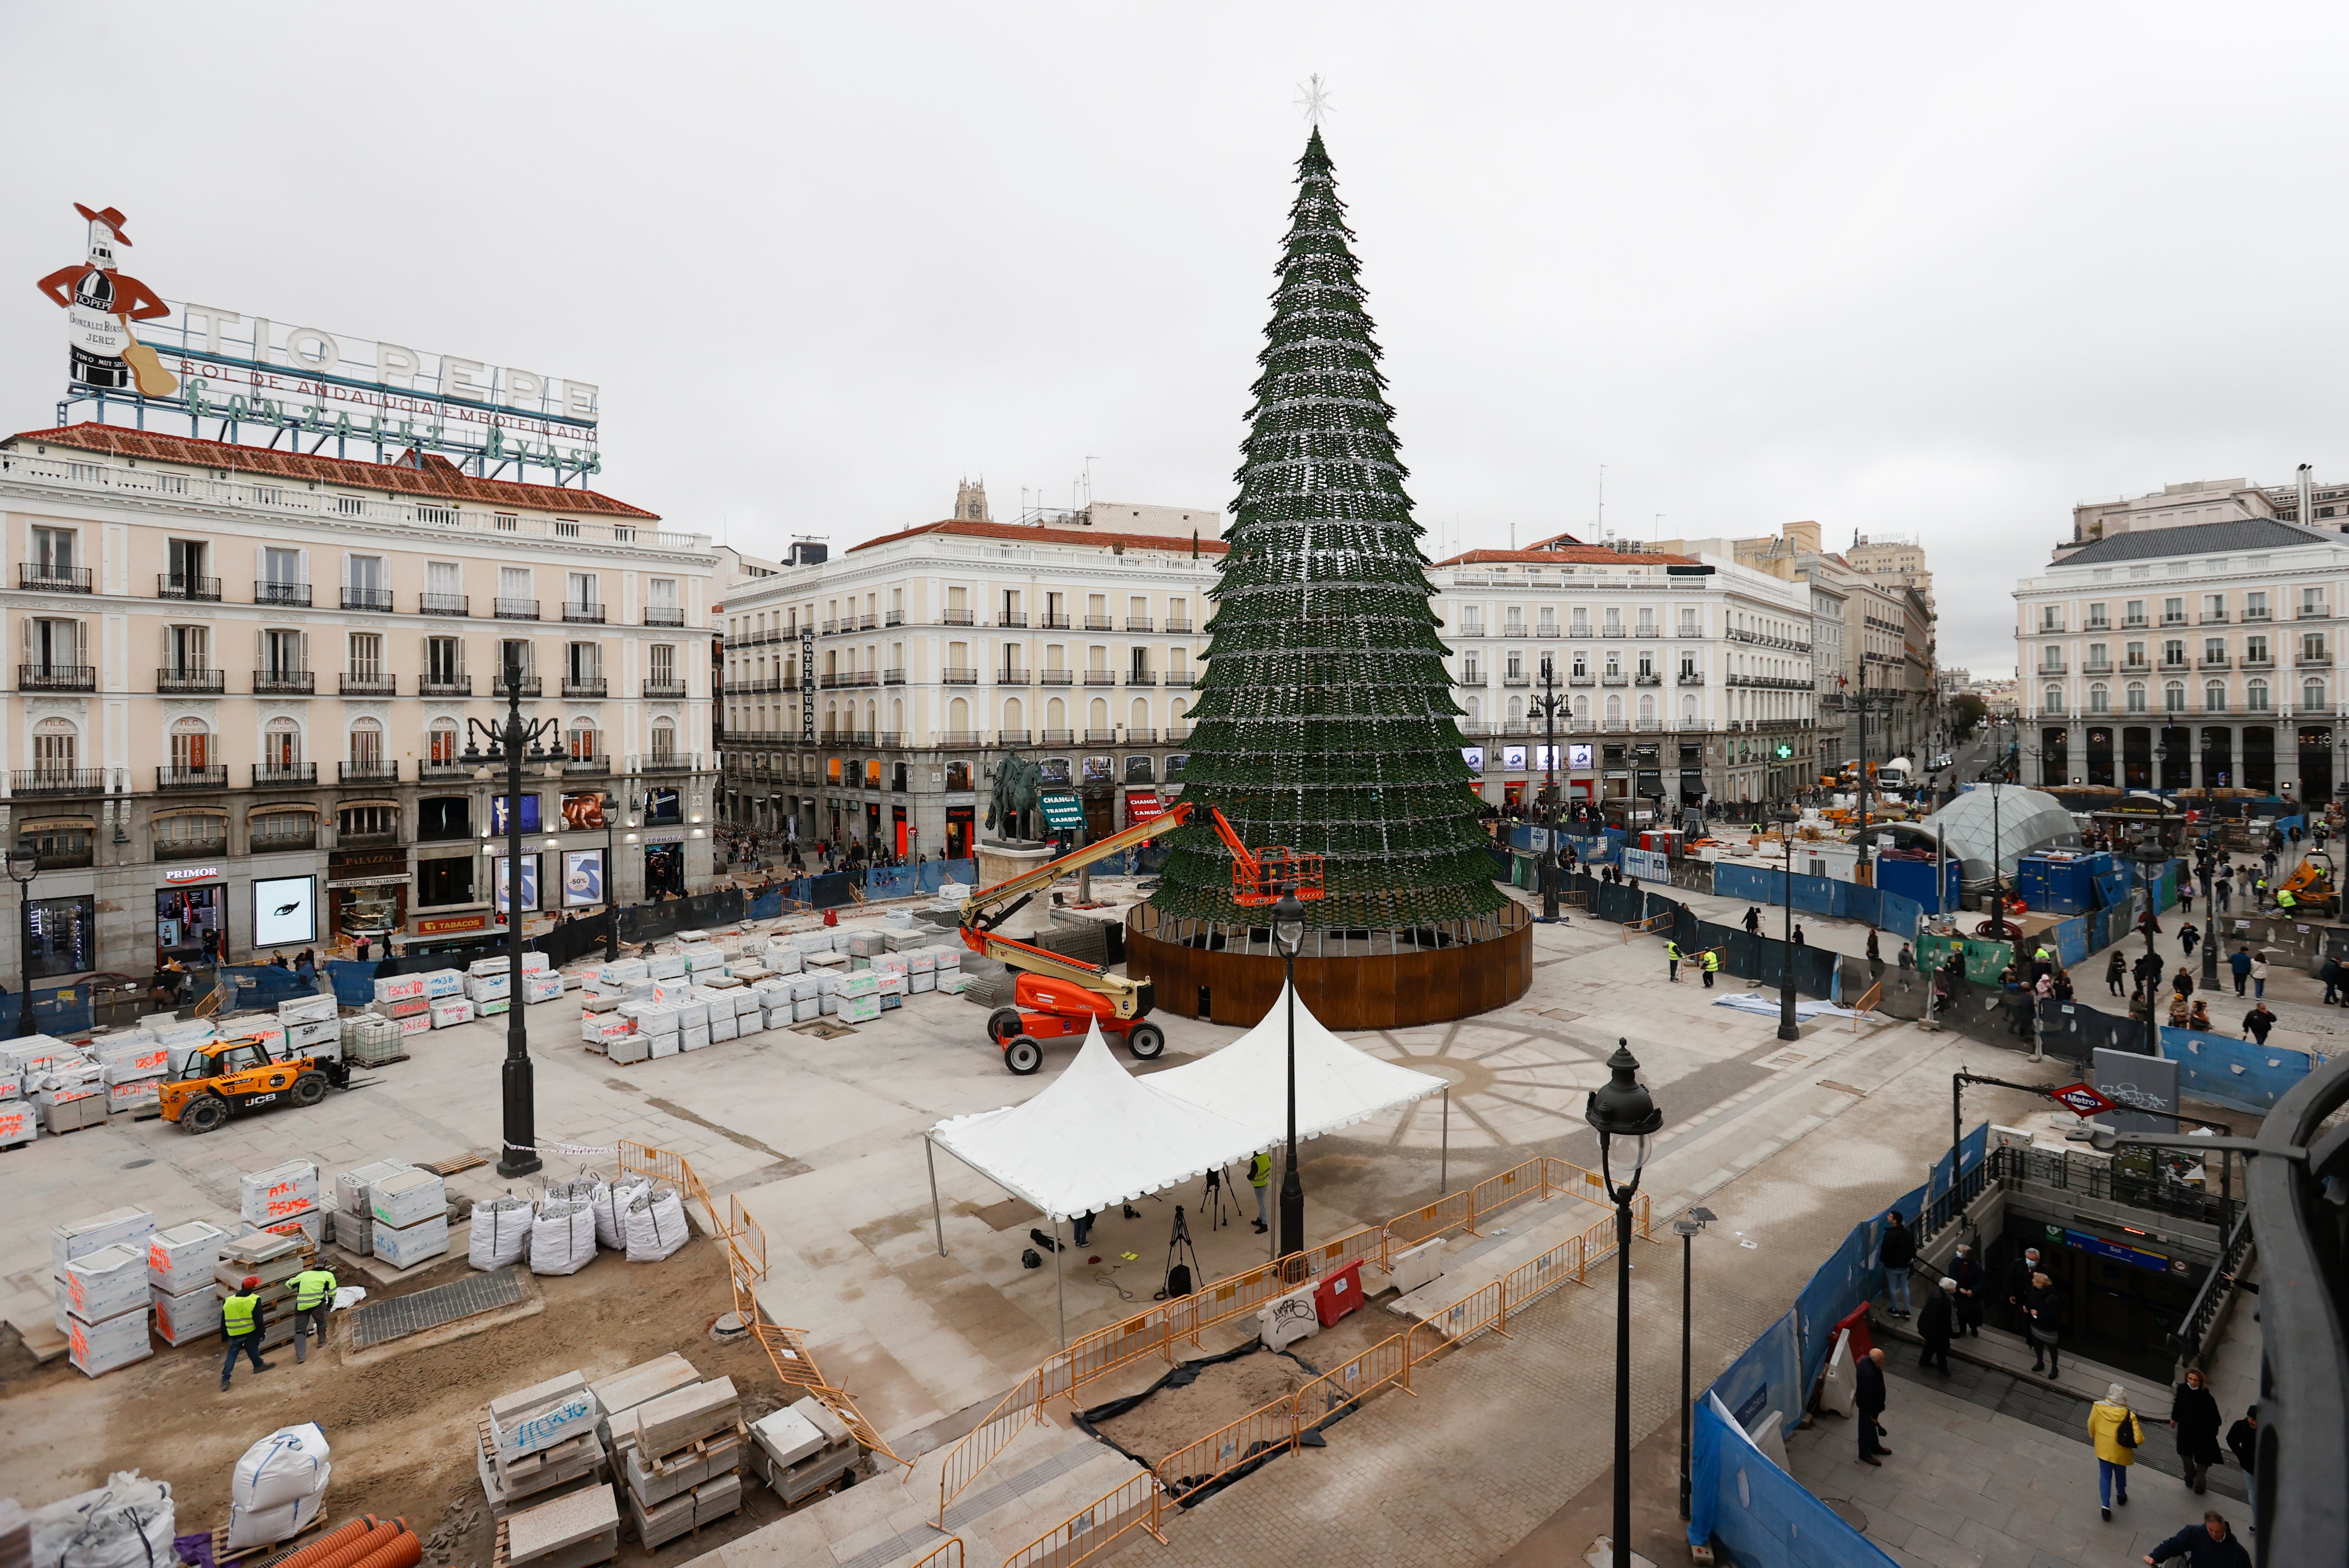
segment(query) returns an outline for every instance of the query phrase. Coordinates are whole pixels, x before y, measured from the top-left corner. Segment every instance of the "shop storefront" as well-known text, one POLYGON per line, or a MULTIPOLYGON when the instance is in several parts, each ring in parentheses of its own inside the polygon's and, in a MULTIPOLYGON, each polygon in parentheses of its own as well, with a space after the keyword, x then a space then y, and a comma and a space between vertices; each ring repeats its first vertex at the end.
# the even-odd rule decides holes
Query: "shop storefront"
POLYGON ((413 955, 472 950, 493 927, 492 915, 484 912, 464 914, 418 918, 410 925, 402 952, 413 955))
MULTIPOLYGON (((406 921, 411 883, 406 849, 376 851, 336 851, 330 854, 326 888, 328 941, 352 941, 363 934, 378 944, 401 929, 406 921)), ((262 945, 257 934, 255 946, 262 945)))
POLYGON ((210 962, 227 924, 227 889, 218 867, 181 867, 163 870, 164 886, 156 891, 155 963, 158 969, 172 959, 188 965, 210 962))
POLYGON ((682 897, 686 895, 685 863, 685 847, 681 840, 647 843, 644 848, 644 897, 648 902, 658 896, 682 897))
POLYGON ((946 818, 947 855, 952 859, 965 859, 972 856, 975 839, 974 825, 975 807, 966 805, 947 807, 946 818))
POLYGON ((95 897, 85 895, 30 900, 25 917, 30 938, 28 970, 34 979, 86 974, 96 967, 98 931, 95 897))

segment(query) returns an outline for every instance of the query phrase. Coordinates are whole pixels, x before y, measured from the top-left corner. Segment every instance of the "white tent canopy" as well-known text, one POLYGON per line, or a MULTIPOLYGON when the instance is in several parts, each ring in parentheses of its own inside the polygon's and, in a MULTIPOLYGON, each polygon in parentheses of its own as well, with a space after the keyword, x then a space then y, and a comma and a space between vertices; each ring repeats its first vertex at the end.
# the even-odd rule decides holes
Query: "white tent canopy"
MULTIPOLYGON (((1241 1038, 1204 1057, 1151 1076, 1149 1088, 1186 1104, 1249 1127, 1256 1136, 1250 1151, 1283 1141, 1287 1128, 1288 991, 1286 987, 1261 1022, 1241 1038)), ((1299 1137, 1305 1140, 1320 1136, 1446 1089, 1445 1079, 1389 1063, 1339 1038, 1300 1004, 1295 1013, 1299 1137)))
POLYGON ((1069 1069, 1021 1105, 942 1120, 929 1133, 934 1142, 1056 1220, 1109 1209, 1251 1156, 1268 1142, 1257 1130, 1209 1109, 1159 1093, 1154 1084, 1133 1078, 1112 1057, 1096 1024, 1069 1069))

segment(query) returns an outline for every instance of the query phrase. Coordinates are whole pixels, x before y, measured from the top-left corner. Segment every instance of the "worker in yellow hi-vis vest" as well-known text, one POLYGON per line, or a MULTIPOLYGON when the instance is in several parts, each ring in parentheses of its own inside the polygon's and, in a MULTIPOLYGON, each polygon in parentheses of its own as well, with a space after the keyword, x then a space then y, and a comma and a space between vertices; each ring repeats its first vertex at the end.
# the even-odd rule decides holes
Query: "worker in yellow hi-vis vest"
POLYGON ((295 1339, 297 1366, 306 1360, 306 1336, 314 1331, 323 1352, 326 1345, 327 1319, 337 1286, 336 1276, 329 1271, 313 1264, 288 1282, 295 1294, 295 1339))
POLYGON ((224 1298, 222 1305, 223 1334, 226 1348, 221 1374, 221 1386, 223 1392, 230 1387, 232 1373, 240 1352, 249 1357, 254 1372, 270 1368, 261 1357, 260 1345, 267 1311, 258 1294, 263 1282, 256 1276, 245 1276, 239 1290, 224 1298))
POLYGON ((1268 1230, 1268 1191, 1272 1163, 1268 1152, 1260 1152, 1252 1157, 1247 1176, 1255 1191, 1258 1215, 1252 1228, 1256 1233, 1266 1233, 1268 1230))
POLYGON ((1705 988, 1713 988, 1714 978, 1721 967, 1720 948, 1705 949, 1702 955, 1702 984, 1705 988))

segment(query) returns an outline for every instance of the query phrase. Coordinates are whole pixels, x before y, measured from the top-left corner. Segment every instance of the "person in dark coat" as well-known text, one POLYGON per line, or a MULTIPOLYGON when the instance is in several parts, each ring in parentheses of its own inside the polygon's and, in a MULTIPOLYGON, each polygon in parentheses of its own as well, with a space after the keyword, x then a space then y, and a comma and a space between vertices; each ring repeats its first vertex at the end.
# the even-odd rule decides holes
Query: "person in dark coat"
POLYGON ((2027 1332, 2028 1322, 2026 1305, 2033 1276, 2040 1271, 2041 1258, 2037 1248, 2026 1249, 2023 1256, 2010 1264, 2007 1273, 2005 1300, 2016 1314, 2018 1332, 2027 1332))
POLYGON ((2043 1273, 2033 1275, 2031 1289, 2025 1303, 2026 1331, 2034 1353, 2034 1372, 2041 1371, 2044 1352, 2045 1376, 2052 1380, 2060 1378, 2058 1349, 2063 1304, 2050 1276, 2043 1273))
POLYGON ((1884 1431, 1877 1420, 1887 1405, 1887 1390, 1881 1367, 1886 1353, 1878 1346, 1859 1360, 1855 1368, 1858 1458, 1862 1462, 1880 1469, 1878 1455, 1890 1453, 1876 1441, 1884 1431))
POLYGON ((1919 1314, 1918 1326, 1924 1344, 1920 1367, 1936 1367, 1946 1376, 1950 1375, 1949 1350, 1951 1338, 1957 1326, 1954 1300, 1956 1283, 1954 1277, 1942 1277, 1919 1314))
POLYGON ((2258 1435, 2258 1406, 2254 1404, 2247 1408, 2244 1417, 2230 1427, 2227 1434, 2227 1444, 2247 1476, 2255 1474, 2258 1435))
POLYGON ((2221 1417, 2214 1397, 2208 1388, 2200 1367, 2189 1367, 2184 1381, 2176 1386, 2169 1420, 2184 1471, 2183 1479, 2190 1491, 2204 1493, 2209 1468, 2222 1461, 2220 1441, 2221 1417))
POLYGON ((1878 1246, 1878 1263, 1885 1274, 1890 1315, 1899 1320, 1911 1316, 1909 1277, 1916 1253, 1914 1233, 1908 1228, 1899 1211, 1889 1211, 1878 1246))
POLYGON ((2127 973, 2127 960, 2121 949, 2116 947, 2110 954, 2106 969, 2106 977, 2110 994, 2115 996, 2122 995, 2121 985, 2127 973))
POLYGON ((1978 1337, 1984 1318, 1986 1277, 1984 1269, 1973 1254, 1971 1243, 1961 1243, 1951 1264, 1951 1275, 1955 1283, 1955 1306, 1959 1332, 1978 1337))
POLYGON ((2142 1560, 2144 1563, 2156 1565, 2182 1560, 2190 1568, 2251 1568, 2252 1558, 2231 1532, 2229 1521, 2214 1511, 2206 1511, 2202 1523, 2189 1526, 2155 1546, 2142 1560))
POLYGON ((2268 1009, 2263 1001, 2257 1001, 2242 1021, 2242 1030, 2260 1045, 2264 1046, 2268 1035, 2276 1021, 2271 1010, 2268 1009))

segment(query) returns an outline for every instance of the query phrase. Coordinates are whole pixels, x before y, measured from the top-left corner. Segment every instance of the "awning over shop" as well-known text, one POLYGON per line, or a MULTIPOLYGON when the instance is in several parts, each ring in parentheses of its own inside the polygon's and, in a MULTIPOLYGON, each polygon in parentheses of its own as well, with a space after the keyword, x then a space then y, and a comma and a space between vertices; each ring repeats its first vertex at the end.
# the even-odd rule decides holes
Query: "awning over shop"
POLYGON ((1126 791, 1125 810, 1127 826, 1137 825, 1153 820, 1164 814, 1164 807, 1154 789, 1131 788, 1126 791))

